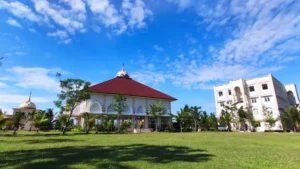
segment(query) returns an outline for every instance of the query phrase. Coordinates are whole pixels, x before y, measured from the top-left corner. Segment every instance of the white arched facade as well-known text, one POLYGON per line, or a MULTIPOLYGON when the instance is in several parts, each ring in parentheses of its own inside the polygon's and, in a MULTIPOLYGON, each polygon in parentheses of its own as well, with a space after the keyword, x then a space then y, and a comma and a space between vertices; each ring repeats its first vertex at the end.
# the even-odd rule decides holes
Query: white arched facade
POLYGON ((95 101, 91 103, 89 110, 90 113, 102 113, 102 107, 101 103, 97 102, 99 101, 95 101))
POLYGON ((144 106, 140 105, 138 105, 136 109, 136 114, 139 115, 145 115, 146 114, 146 110, 144 106))
POLYGON ((114 112, 113 103, 112 103, 108 104, 108 105, 106 109, 106 113, 109 114, 117 114, 117 113, 115 110, 114 112))

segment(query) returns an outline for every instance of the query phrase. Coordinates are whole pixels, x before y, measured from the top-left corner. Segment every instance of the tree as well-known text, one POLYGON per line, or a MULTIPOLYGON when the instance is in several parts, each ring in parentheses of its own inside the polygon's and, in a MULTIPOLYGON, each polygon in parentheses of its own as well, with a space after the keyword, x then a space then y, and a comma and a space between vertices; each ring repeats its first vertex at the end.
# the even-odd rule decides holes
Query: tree
POLYGON ((296 132, 296 130, 300 122, 300 113, 297 108, 296 106, 293 106, 287 110, 283 111, 285 112, 280 116, 282 117, 280 117, 284 127, 286 129, 292 130, 296 132))
POLYGON ((246 127, 245 127, 247 119, 248 119, 248 115, 246 111, 244 109, 242 105, 237 111, 238 121, 239 125, 239 129, 245 131, 246 127))
POLYGON ((209 117, 208 116, 208 120, 210 128, 214 128, 217 132, 218 128, 218 121, 214 113, 211 113, 209 117))
POLYGON ((81 116, 84 118, 84 125, 85 133, 88 134, 89 132, 89 123, 90 117, 89 113, 85 112, 87 113, 85 113, 81 116))
POLYGON ((63 114, 60 114, 57 119, 55 123, 55 129, 60 129, 58 130, 63 131, 63 127, 67 125, 67 120, 68 122, 67 118, 68 120, 68 116, 63 114))
POLYGON ((161 116, 166 114, 166 108, 162 106, 162 102, 160 101, 159 100, 156 104, 152 104, 150 105, 150 109, 148 113, 147 111, 147 115, 152 116, 155 120, 155 128, 156 128, 155 130, 157 133, 158 129, 158 121, 160 117, 161 116))
POLYGON ((202 110, 201 112, 201 107, 196 106, 192 106, 191 108, 190 106, 190 114, 194 121, 195 131, 198 131, 198 123, 202 110))
POLYGON ((121 125, 122 125, 122 132, 123 130, 126 134, 128 131, 128 129, 131 125, 131 120, 127 119, 128 120, 123 121, 121 125))
POLYGON ((114 111, 118 112, 117 113, 117 122, 118 132, 120 132, 120 118, 122 114, 122 113, 127 107, 126 101, 127 99, 123 94, 119 93, 118 94, 114 96, 115 103, 114 101, 113 106, 114 111))
POLYGON ((17 112, 13 115, 12 119, 12 123, 14 130, 13 135, 14 135, 18 134, 16 133, 18 129, 24 125, 24 121, 26 120, 26 116, 24 112, 17 112))
POLYGON ((261 126, 260 125, 260 121, 256 120, 255 119, 253 114, 252 107, 246 107, 247 119, 251 125, 254 129, 251 130, 254 131, 255 131, 257 127, 261 126))
POLYGON ((45 117, 47 120, 43 122, 41 127, 40 130, 44 130, 45 131, 54 129, 53 128, 53 124, 55 120, 55 112, 54 114, 53 109, 49 108, 45 111, 44 110, 45 114, 45 117))
POLYGON ((271 131, 271 127, 274 126, 275 122, 276 124, 277 119, 273 118, 273 114, 272 111, 270 111, 264 106, 263 105, 262 109, 264 116, 264 122, 267 122, 269 127, 269 131, 271 131))
POLYGON ((188 105, 185 105, 184 108, 180 108, 180 111, 177 111, 177 115, 169 114, 172 115, 174 118, 175 116, 175 119, 179 125, 180 127, 180 132, 182 132, 185 124, 188 120, 188 119, 190 116, 190 109, 188 105))
POLYGON ((28 129, 29 133, 31 131, 33 126, 34 126, 35 119, 35 115, 36 113, 34 109, 32 112, 27 113, 26 121, 29 122, 30 122, 29 131, 28 129))
POLYGON ((206 111, 204 111, 204 112, 200 114, 200 118, 199 121, 201 128, 203 128, 205 130, 209 130, 209 116, 208 116, 206 111))
MULTIPOLYGON (((57 107, 61 109, 61 112, 69 112, 69 115, 66 122, 64 127, 62 133, 65 134, 74 110, 80 103, 88 99, 90 99, 90 94, 89 90, 90 82, 86 82, 82 80, 78 79, 71 79, 61 80, 60 78, 60 82, 61 92, 58 96, 58 100, 54 102, 57 107)), ((59 77, 61 76, 58 72, 57 76, 59 77)))
POLYGON ((34 126, 37 130, 37 134, 38 133, 40 129, 43 125, 43 123, 47 121, 48 119, 46 117, 46 112, 42 111, 37 111, 39 112, 35 113, 34 118, 34 126))
POLYGON ((7 120, 5 117, 5 113, 1 110, 3 109, 0 109, 0 130, 4 128, 6 124, 7 120))
POLYGON ((220 124, 224 127, 227 127, 227 130, 228 132, 231 131, 231 124, 232 118, 231 113, 230 113, 227 111, 223 111, 222 110, 221 115, 219 119, 220 124))

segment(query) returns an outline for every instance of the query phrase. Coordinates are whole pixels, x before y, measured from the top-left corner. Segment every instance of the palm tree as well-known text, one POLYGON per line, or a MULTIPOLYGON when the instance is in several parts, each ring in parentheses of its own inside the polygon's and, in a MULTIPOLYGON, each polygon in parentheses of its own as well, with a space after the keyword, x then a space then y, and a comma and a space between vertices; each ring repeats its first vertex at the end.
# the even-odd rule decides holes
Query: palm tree
POLYGON ((204 112, 200 114, 199 122, 201 127, 205 129, 203 130, 209 130, 209 116, 208 116, 206 111, 204 111, 204 112))
POLYGON ((35 119, 35 115, 36 113, 34 109, 33 111, 28 113, 26 119, 27 122, 30 122, 30 126, 28 131, 30 132, 31 131, 33 126, 34 126, 35 119))
POLYGON ((46 118, 46 112, 42 111, 40 111, 36 113, 34 119, 34 125, 36 129, 37 127, 37 133, 39 133, 39 131, 43 124, 45 122, 49 119, 46 118))
POLYGON ((209 127, 213 127, 217 132, 218 129, 218 121, 215 115, 216 114, 211 113, 208 120, 209 122, 209 127))
POLYGON ((180 108, 180 111, 177 112, 177 115, 169 114, 172 115, 174 117, 175 117, 176 120, 180 127, 180 132, 184 131, 183 130, 184 123, 187 121, 190 115, 190 110, 188 106, 186 104, 184 108, 180 108))
POLYGON ((281 120, 282 122, 286 127, 292 129, 290 130, 296 131, 296 127, 297 129, 299 122, 300 124, 300 112, 296 109, 298 108, 294 106, 289 109, 284 111, 283 115, 281 116, 281 120))
POLYGON ((166 108, 162 106, 162 102, 160 101, 159 100, 156 104, 152 104, 150 105, 150 109, 148 113, 147 111, 147 115, 152 116, 155 120, 155 126, 156 128, 155 130, 157 133, 158 129, 158 120, 161 116, 166 114, 166 108))
POLYGON ((13 136, 14 135, 18 134, 16 133, 19 128, 24 125, 24 123, 23 125, 25 118, 26 120, 26 116, 24 112, 16 112, 13 116, 12 120, 12 124, 14 128, 13 136))
POLYGON ((222 111, 221 115, 219 119, 219 121, 222 126, 226 126, 227 128, 228 133, 230 130, 231 132, 231 126, 232 118, 231 113, 230 113, 227 111, 222 111))
POLYGON ((247 118, 248 117, 247 113, 243 108, 243 106, 241 107, 237 110, 238 121, 239 123, 239 128, 241 131, 241 127, 243 131, 245 131, 245 127, 247 118))
POLYGON ((190 114, 194 121, 195 130, 197 133, 198 127, 198 121, 200 117, 202 110, 201 112, 201 107, 196 106, 192 106, 191 108, 190 106, 190 114))

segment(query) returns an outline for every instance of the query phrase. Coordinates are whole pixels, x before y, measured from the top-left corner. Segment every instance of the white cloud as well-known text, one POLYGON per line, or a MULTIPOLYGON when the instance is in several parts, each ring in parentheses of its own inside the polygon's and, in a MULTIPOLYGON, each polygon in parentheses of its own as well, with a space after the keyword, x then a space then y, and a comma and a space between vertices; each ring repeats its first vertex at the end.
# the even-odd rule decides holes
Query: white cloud
POLYGON ((102 22, 106 27, 110 27, 114 29, 114 31, 118 34, 120 34, 127 30, 127 27, 124 22, 123 18, 119 13, 113 4, 109 3, 111 2, 107 0, 87 0, 88 5, 91 10, 102 22))
POLYGON ((72 39, 70 38, 69 37, 67 33, 67 32, 59 30, 55 31, 57 32, 47 33, 47 36, 52 37, 59 39, 59 43, 68 44, 72 42, 72 39))
POLYGON ((7 80, 9 80, 15 83, 15 85, 23 88, 30 89, 39 89, 44 90, 50 92, 56 92, 60 91, 59 83, 55 76, 56 72, 60 72, 62 70, 58 69, 50 69, 39 67, 28 68, 17 66, 6 70, 7 72, 11 74, 11 78, 7 80))
POLYGON ((86 11, 86 7, 84 1, 80 0, 60 0, 63 2, 69 5, 72 9, 72 10, 81 12, 85 13, 86 11))
MULTIPOLYGON (((12 94, 6 93, 2 93, 1 91, 0 96, 0 102, 3 104, 20 104, 27 100, 29 96, 27 95, 12 94)), ((50 98, 44 97, 32 97, 32 101, 34 101, 34 103, 46 103, 51 101, 50 98)))
POLYGON ((40 20, 40 18, 27 6, 22 3, 17 1, 11 2, 7 2, 3 0, 0 0, 0 9, 6 9, 15 16, 20 18, 24 18, 30 21, 37 22, 41 21, 40 20))
POLYGON ((135 0, 135 4, 132 4, 130 0, 123 0, 122 6, 124 15, 128 17, 128 25, 133 28, 135 27, 140 28, 144 27, 146 24, 145 19, 150 16, 152 16, 152 11, 147 8, 146 9, 145 3, 141 0, 135 0))
POLYGON ((30 28, 28 30, 33 33, 36 33, 38 31, 34 30, 36 29, 30 28))
MULTIPOLYGON (((50 18, 57 24, 65 28, 68 32, 72 33, 77 30, 80 30, 84 28, 82 21, 86 20, 85 11, 78 11, 78 7, 73 10, 73 5, 72 8, 71 10, 68 10, 57 5, 53 4, 46 0, 33 0, 34 4, 35 10, 46 18, 50 18)), ((72 4, 74 3, 68 1, 68 5, 72 4)))
POLYGON ((59 30, 58 31, 51 33, 47 33, 47 36, 53 37, 57 37, 61 39, 69 38, 68 37, 68 36, 67 32, 59 30))
POLYGON ((164 50, 163 48, 156 44, 152 47, 155 49, 155 50, 160 52, 164 50))
POLYGON ((167 2, 173 3, 179 6, 179 9, 182 10, 193 5, 195 1, 193 0, 167 0, 167 2))
POLYGON ((7 86, 7 84, 0 82, 0 88, 3 88, 7 86))
POLYGON ((19 23, 19 22, 14 19, 9 18, 7 21, 8 24, 15 27, 23 29, 22 28, 22 27, 19 23))
POLYGON ((163 83, 167 80, 166 79, 165 75, 164 75, 160 73, 155 73, 152 71, 138 71, 140 72, 135 72, 131 73, 131 77, 139 82, 146 84, 150 84, 154 85, 159 83, 163 83))

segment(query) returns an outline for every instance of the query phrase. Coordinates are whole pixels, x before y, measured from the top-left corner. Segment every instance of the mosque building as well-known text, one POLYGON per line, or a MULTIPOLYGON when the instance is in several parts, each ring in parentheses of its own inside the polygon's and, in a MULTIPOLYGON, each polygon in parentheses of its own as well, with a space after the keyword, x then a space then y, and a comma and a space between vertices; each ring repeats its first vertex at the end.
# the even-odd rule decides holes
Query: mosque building
MULTIPOLYGON (((91 86, 89 89, 91 96, 91 98, 81 103, 75 109, 72 116, 82 127, 84 121, 82 117, 83 113, 87 112, 91 115, 115 115, 118 113, 113 109, 114 97, 117 93, 121 93, 127 98, 126 102, 127 106, 125 110, 122 113, 122 119, 131 120, 132 126, 129 130, 134 131, 137 126, 139 121, 144 120, 144 123, 142 127, 141 132, 150 132, 155 130, 155 121, 152 117, 147 115, 148 110, 149 112, 150 105, 155 104, 160 100, 165 108, 167 113, 171 113, 171 102, 177 100, 177 99, 173 97, 138 82, 130 78, 129 74, 125 71, 123 66, 121 70, 117 73, 116 77, 107 81, 91 86)), ((168 114, 162 115, 158 121, 158 126, 167 126, 170 118, 168 114)), ((64 114, 68 114, 67 112, 64 114)))
MULTIPOLYGON (((13 114, 15 114, 17 112, 24 112, 27 117, 28 113, 32 113, 33 111, 37 112, 38 111, 35 104, 31 101, 31 93, 28 99, 28 100, 23 103, 20 104, 18 108, 13 108, 13 114)), ((25 125, 20 128, 20 129, 25 130, 29 130, 30 128, 31 122, 25 119, 24 118, 24 122, 21 122, 25 125)), ((12 118, 13 115, 9 116, 8 117, 8 118, 12 118)), ((35 128, 33 127, 30 129, 35 130, 35 128)))

